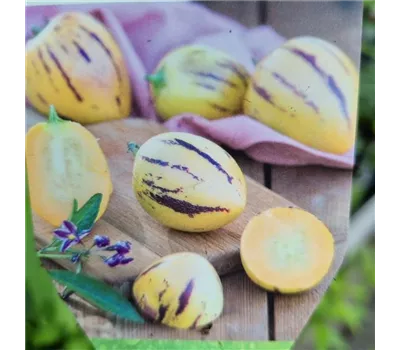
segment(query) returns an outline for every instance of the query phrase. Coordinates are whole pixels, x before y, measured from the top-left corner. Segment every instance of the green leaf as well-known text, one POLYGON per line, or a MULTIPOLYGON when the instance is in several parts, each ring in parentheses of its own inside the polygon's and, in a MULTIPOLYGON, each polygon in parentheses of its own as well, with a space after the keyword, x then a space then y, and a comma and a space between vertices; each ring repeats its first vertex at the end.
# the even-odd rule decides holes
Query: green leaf
POLYGON ((78 230, 78 234, 87 231, 91 230, 98 215, 102 198, 102 193, 98 193, 94 195, 78 210, 78 204, 76 200, 74 200, 72 213, 70 217, 70 221, 71 221, 77 226, 78 230))
POLYGON ((103 310, 104 311, 112 313, 122 318, 139 323, 144 323, 144 321, 132 304, 119 293, 107 284, 103 282, 83 274, 77 274, 73 272, 64 270, 50 270, 49 272, 52 278, 59 283, 65 286, 79 295, 93 305, 103 310))
POLYGON ((74 213, 78 211, 78 203, 76 199, 74 199, 73 202, 73 208, 69 218, 70 222, 71 221, 74 213))

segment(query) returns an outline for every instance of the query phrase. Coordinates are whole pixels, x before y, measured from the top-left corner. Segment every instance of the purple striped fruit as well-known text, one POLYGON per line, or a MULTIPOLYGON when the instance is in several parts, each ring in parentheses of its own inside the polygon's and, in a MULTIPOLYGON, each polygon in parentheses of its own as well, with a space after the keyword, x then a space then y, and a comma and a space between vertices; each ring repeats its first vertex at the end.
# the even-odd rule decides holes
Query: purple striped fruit
POLYGON ((247 87, 249 75, 245 67, 224 52, 202 45, 189 45, 180 47, 170 52, 161 60, 153 73, 146 77, 149 81, 156 111, 160 117, 166 120, 183 113, 191 113, 199 115, 211 120, 232 116, 242 111, 242 101, 247 87))
POLYGON ((187 133, 175 132, 169 132, 154 136, 137 149, 132 143, 130 148, 136 153, 133 170, 133 190, 141 206, 155 219, 163 225, 178 230, 188 232, 203 232, 217 229, 231 222, 241 214, 246 204, 246 184, 244 176, 239 166, 229 154, 219 146, 207 139, 187 133))
POLYGON ((83 124, 123 118, 130 114, 131 106, 131 90, 129 78, 121 51, 111 35, 105 27, 93 17, 85 13, 73 12, 66 12, 56 16, 38 33, 26 43, 26 94, 29 101, 36 109, 43 113, 49 113, 49 105, 54 105, 59 114, 67 118, 83 124))
POLYGON ((188 329, 200 329, 208 326, 221 315, 223 308, 223 290, 220 278, 211 264, 203 257, 197 254, 185 252, 166 256, 155 262, 143 271, 136 279, 133 285, 133 299, 142 315, 148 320, 175 328, 188 329))
POLYGON ((311 37, 299 37, 290 40, 261 61, 257 66, 244 100, 244 112, 248 115, 271 127, 279 132, 315 149, 335 154, 344 154, 354 146, 357 114, 358 88, 358 72, 350 58, 337 47, 326 41, 311 37))

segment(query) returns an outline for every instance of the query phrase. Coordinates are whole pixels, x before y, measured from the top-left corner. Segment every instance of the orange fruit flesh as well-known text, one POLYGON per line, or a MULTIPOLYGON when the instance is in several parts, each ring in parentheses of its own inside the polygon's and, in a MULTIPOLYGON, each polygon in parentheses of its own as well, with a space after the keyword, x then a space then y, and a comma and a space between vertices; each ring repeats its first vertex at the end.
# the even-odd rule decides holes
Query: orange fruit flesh
POLYGON ((275 208, 262 213, 251 220, 246 227, 241 239, 241 259, 245 270, 250 279, 264 289, 285 293, 296 293, 310 289, 317 285, 326 275, 332 263, 334 254, 334 240, 332 235, 324 224, 313 215, 303 210, 295 208, 275 208))
POLYGON ((102 193, 103 197, 99 212, 98 218, 103 214, 107 206, 112 189, 111 179, 106 160, 96 140, 92 134, 79 124, 71 122, 63 122, 58 124, 41 123, 36 125, 29 130, 26 139, 26 147, 27 167, 31 193, 31 198, 33 211, 52 225, 57 226, 67 219, 71 213, 74 199, 77 199, 80 208, 88 199, 97 193, 102 193))

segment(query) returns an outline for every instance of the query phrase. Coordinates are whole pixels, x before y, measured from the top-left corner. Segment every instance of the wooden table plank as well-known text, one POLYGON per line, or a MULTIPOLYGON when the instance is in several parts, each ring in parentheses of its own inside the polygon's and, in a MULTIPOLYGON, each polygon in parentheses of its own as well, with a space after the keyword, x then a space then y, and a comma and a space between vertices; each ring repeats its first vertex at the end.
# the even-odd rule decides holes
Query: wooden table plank
MULTIPOLYGON (((301 207, 313 213, 323 221, 330 229, 335 236, 336 252, 334 263, 330 272, 323 282, 316 288, 310 292, 294 296, 274 295, 274 340, 291 340, 296 339, 305 326, 342 263, 345 253, 350 211, 351 185, 352 172, 319 167, 304 167, 292 168, 273 166, 271 172, 271 188, 277 192, 301 207)), ((289 38, 301 35, 314 35, 329 40, 339 46, 352 57, 357 66, 359 66, 360 54, 362 11, 362 3, 322 2, 268 2, 267 15, 268 23, 281 34, 289 38)))

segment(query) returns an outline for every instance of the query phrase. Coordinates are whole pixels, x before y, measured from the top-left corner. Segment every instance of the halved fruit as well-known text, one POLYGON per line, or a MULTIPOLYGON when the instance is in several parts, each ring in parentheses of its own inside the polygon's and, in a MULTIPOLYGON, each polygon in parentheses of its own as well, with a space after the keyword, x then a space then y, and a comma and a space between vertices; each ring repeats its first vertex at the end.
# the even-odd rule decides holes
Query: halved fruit
POLYGON ((26 158, 32 208, 35 213, 54 226, 58 226, 71 215, 73 204, 73 199, 77 199, 79 208, 95 194, 100 192, 103 196, 97 220, 105 212, 113 187, 107 161, 96 139, 86 128, 75 122, 65 121, 59 118, 53 106, 51 106, 48 122, 38 123, 29 130, 26 136, 26 158))
POLYGON ((244 230, 241 240, 240 254, 242 263, 246 273, 251 280, 264 289, 285 294, 302 292, 310 289, 318 285, 328 272, 333 261, 334 253, 334 239, 328 228, 317 218, 310 213, 299 208, 287 207, 285 208, 275 208, 265 211, 251 219, 244 230))

